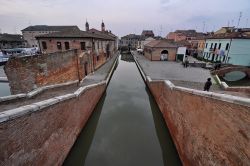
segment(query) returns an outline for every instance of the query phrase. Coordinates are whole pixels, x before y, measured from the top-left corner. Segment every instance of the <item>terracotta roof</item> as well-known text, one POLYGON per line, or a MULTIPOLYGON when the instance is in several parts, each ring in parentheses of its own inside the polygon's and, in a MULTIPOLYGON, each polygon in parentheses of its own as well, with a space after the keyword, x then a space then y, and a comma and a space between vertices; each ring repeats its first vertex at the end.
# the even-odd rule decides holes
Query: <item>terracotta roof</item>
POLYGON ((111 35, 104 33, 91 32, 78 30, 67 30, 69 31, 64 31, 51 33, 43 35, 38 36, 36 37, 37 39, 42 38, 95 38, 109 40, 116 40, 114 39, 116 38, 111 35))
POLYGON ((143 30, 142 34, 140 35, 145 36, 154 36, 154 34, 152 30, 143 30))
POLYGON ((141 39, 141 35, 131 34, 121 37, 121 39, 141 39))
POLYGON ((79 26, 56 26, 40 25, 36 25, 34 26, 30 26, 22 30, 23 31, 57 31, 72 30, 81 30, 77 27, 79 26))
POLYGON ((9 34, 3 33, 5 34, 0 34, 0 41, 5 41, 9 42, 14 41, 19 41, 23 42, 24 40, 22 35, 14 34, 9 34))
POLYGON ((163 39, 165 40, 156 40, 152 41, 145 45, 145 47, 149 47, 160 48, 170 48, 168 47, 176 48, 178 47, 176 43, 173 42, 173 40, 169 40, 163 39))

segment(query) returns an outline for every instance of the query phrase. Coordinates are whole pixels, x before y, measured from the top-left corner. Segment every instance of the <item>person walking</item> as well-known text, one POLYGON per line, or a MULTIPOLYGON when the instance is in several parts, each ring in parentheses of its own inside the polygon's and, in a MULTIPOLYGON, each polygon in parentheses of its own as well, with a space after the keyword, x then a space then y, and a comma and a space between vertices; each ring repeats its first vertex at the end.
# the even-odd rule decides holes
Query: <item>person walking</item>
POLYGON ((188 67, 189 59, 188 61, 188 56, 185 56, 184 65, 185 69, 186 68, 188 67))
POLYGON ((204 87, 204 91, 209 91, 211 86, 212 86, 211 78, 208 78, 206 82, 204 87))

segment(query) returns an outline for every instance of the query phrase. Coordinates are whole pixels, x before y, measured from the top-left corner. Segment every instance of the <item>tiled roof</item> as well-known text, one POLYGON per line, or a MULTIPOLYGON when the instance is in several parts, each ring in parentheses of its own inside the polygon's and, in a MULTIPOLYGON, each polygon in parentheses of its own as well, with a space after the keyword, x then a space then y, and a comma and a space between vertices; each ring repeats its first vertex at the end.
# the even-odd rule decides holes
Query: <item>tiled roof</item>
POLYGON ((95 38, 109 40, 115 40, 115 37, 112 36, 108 34, 99 32, 90 32, 78 30, 67 30, 69 31, 64 31, 51 33, 35 37, 39 39, 40 38, 95 38))
POLYGON ((173 40, 169 40, 163 39, 165 40, 156 40, 152 41, 145 45, 145 47, 161 48, 171 48, 169 47, 173 48, 177 48, 178 47, 177 44, 174 43, 173 40))
POLYGON ((19 41, 23 42, 24 40, 22 35, 13 34, 9 34, 3 33, 5 34, 0 34, 0 41, 9 41, 7 42, 15 41, 19 41))
POLYGON ((140 35, 145 36, 150 35, 154 36, 154 34, 152 30, 143 30, 142 34, 140 35))
POLYGON ((121 37, 121 39, 140 39, 141 37, 141 35, 131 34, 121 37))
POLYGON ((81 30, 77 27, 79 26, 56 26, 40 25, 36 25, 34 26, 30 26, 22 30, 23 31, 57 31, 72 30, 81 30))

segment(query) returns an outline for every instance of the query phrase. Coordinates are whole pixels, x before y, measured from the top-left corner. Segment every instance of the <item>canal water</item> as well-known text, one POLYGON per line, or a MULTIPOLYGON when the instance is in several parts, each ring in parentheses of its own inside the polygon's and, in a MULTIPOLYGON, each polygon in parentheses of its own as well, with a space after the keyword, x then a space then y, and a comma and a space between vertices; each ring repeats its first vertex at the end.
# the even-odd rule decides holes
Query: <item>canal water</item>
POLYGON ((11 95, 9 84, 10 83, 0 82, 0 97, 11 95))
POLYGON ((102 97, 89 120, 79 136, 64 163, 65 166, 149 166, 176 166, 181 165, 181 163, 165 122, 157 105, 145 84, 133 60, 131 55, 121 55, 119 59, 117 67, 114 73, 105 93, 102 97))

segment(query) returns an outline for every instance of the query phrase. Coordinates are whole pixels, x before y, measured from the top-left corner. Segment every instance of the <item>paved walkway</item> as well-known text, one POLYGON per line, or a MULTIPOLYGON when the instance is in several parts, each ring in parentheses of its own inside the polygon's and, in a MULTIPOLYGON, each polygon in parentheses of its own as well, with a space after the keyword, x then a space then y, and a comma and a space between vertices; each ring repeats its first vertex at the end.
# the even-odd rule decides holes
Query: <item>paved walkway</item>
POLYGON ((177 80, 193 82, 204 83, 207 79, 207 78, 211 77, 210 72, 211 71, 202 68, 192 67, 184 68, 182 64, 181 63, 166 61, 151 61, 145 58, 145 57, 134 52, 135 56, 142 67, 145 73, 153 79, 157 80, 177 80))
MULTIPOLYGON (((0 103, 0 112, 7 110, 16 108, 22 106, 41 101, 45 100, 58 96, 65 95, 69 93, 74 93, 79 87, 76 83, 75 85, 71 85, 54 89, 48 90, 40 94, 31 99, 26 99, 14 101, 10 103, 0 103)), ((83 81, 80 86, 84 86, 103 81, 107 76, 117 56, 118 55, 114 56, 107 62, 91 75, 87 76, 83 81)))
POLYGON ((138 54, 135 50, 133 53, 135 57, 138 61, 142 68, 145 74, 151 78, 153 80, 170 80, 174 85, 189 88, 200 90, 203 90, 205 82, 206 82, 207 78, 212 78, 213 85, 212 86, 210 90, 210 91, 219 93, 224 94, 228 94, 232 95, 245 97, 249 97, 249 96, 243 93, 226 91, 222 90, 219 86, 213 79, 211 75, 209 70, 201 68, 196 67, 192 67, 184 68, 181 63, 165 61, 151 61, 146 58, 142 55, 138 54))

